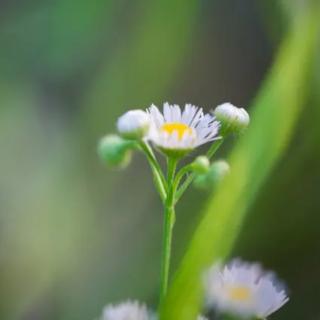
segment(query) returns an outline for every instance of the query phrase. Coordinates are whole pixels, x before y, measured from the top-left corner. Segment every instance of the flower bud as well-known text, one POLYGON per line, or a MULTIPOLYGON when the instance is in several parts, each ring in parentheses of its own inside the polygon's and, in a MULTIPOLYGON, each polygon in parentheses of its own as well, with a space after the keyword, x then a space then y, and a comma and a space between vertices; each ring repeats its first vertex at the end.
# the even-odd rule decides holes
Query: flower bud
POLYGON ((133 147, 133 143, 120 137, 116 135, 107 135, 101 139, 98 145, 98 153, 100 157, 107 165, 111 166, 122 167, 126 167, 129 163, 131 159, 131 151, 133 147))
POLYGON ((215 111, 214 109, 214 114, 217 120, 219 120, 224 128, 229 131, 234 132, 241 132, 246 128, 248 127, 250 120, 249 114, 247 113, 245 109, 236 107, 230 103, 225 103, 216 107, 215 111))
POLYGON ((210 167, 210 163, 208 158, 205 156, 199 156, 193 161, 192 166, 192 168, 195 173, 200 174, 204 174, 208 172, 210 167))
POLYGON ((200 175, 196 177, 194 182, 196 187, 203 189, 207 189, 213 187, 222 181, 225 176, 230 173, 230 167, 228 163, 226 161, 222 160, 217 160, 219 161, 216 161, 210 166, 209 171, 205 174, 200 175))
POLYGON ((117 124, 117 128, 122 137, 127 138, 125 139, 140 140, 148 133, 150 125, 150 118, 148 114, 144 111, 140 110, 130 110, 124 114, 118 119, 117 124))

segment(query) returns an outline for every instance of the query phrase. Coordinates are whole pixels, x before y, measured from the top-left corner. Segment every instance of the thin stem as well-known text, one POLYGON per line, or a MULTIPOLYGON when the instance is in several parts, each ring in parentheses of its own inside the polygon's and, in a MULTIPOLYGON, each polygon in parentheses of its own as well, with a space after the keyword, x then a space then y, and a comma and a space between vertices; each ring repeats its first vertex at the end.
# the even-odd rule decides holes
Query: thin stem
POLYGON ((155 183, 156 187, 158 191, 162 201, 164 202, 167 196, 167 183, 163 174, 160 166, 157 160, 156 159, 154 154, 148 143, 142 141, 140 144, 141 149, 144 151, 146 155, 152 170, 155 183))
POLYGON ((176 169, 178 161, 176 158, 169 158, 168 161, 168 170, 167 177, 168 185, 172 187, 172 185, 176 169))
POLYGON ((207 156, 209 160, 210 160, 222 144, 224 140, 225 136, 222 136, 221 139, 217 140, 215 144, 214 142, 209 149, 207 153, 207 156))
POLYGON ((169 273, 170 267, 171 250, 172 240, 172 233, 175 220, 175 211, 174 204, 175 194, 174 179, 176 168, 178 161, 177 159, 170 158, 168 162, 168 174, 167 178, 168 184, 168 189, 167 198, 164 205, 165 215, 164 213, 163 236, 162 260, 161 264, 160 303, 161 304, 166 295, 168 286, 169 273))
MULTIPOLYGON (((193 181, 195 177, 195 173, 191 173, 185 180, 177 192, 176 199, 176 201, 178 201, 190 185, 193 181)), ((224 141, 224 137, 223 137, 211 146, 207 153, 207 156, 210 160, 212 157, 224 141)))
POLYGON ((160 299, 160 305, 165 297, 167 292, 169 276, 170 266, 171 254, 172 238, 172 234, 174 222, 174 217, 175 213, 174 206, 166 206, 165 209, 164 223, 163 245, 162 261, 161 268, 161 276, 160 299))
MULTIPOLYGON (((183 177, 191 171, 192 171, 192 165, 194 164, 190 163, 192 164, 187 165, 180 170, 177 174, 174 180, 174 186, 175 190, 178 190, 179 185, 183 177)), ((175 202, 176 204, 176 200, 175 198, 175 202)))

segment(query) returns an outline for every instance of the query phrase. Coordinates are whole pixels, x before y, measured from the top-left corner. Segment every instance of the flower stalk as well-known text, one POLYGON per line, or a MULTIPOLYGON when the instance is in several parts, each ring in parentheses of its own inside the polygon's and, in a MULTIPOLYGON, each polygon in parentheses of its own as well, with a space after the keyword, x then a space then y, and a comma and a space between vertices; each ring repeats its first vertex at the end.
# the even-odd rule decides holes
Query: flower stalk
MULTIPOLYGON (((127 112, 118 119, 117 126, 119 135, 109 135, 102 139, 98 149, 100 156, 105 163, 111 166, 119 166, 123 167, 129 163, 132 151, 138 149, 144 153, 150 165, 155 186, 160 196, 164 208, 163 223, 163 232, 160 279, 160 306, 167 294, 169 280, 173 230, 175 222, 175 205, 196 177, 209 175, 213 166, 210 161, 229 133, 241 133, 249 123, 249 117, 245 110, 226 103, 217 107, 214 113, 204 113, 203 109, 187 103, 183 110, 177 105, 171 105, 164 103, 162 114, 155 105, 145 110, 131 110, 127 112), (190 163, 177 170, 180 159, 191 153, 196 148, 207 143, 212 143, 206 155, 201 155, 197 157, 190 163), (159 162, 154 152, 153 147, 164 155, 167 161, 167 174, 165 175, 159 162)), ((118 312, 119 308, 124 314, 130 309, 145 313, 145 308, 138 305, 127 304, 119 306, 115 309, 109 308, 107 312, 118 312)))
MULTIPOLYGON (((176 174, 179 158, 173 157, 167 157, 168 170, 166 183, 167 189, 167 195, 164 202, 163 240, 162 249, 161 265, 160 288, 160 306, 166 295, 168 287, 170 266, 172 246, 172 239, 175 220, 175 206, 180 198, 190 185, 196 175, 193 171, 193 163, 187 165, 183 167, 176 174), (180 187, 181 181, 186 175, 187 177, 180 187)), ((212 145, 208 152, 211 158, 221 145, 223 140, 221 139, 212 145)))
POLYGON ((168 191, 166 200, 164 204, 163 241, 161 264, 160 289, 160 305, 166 295, 168 286, 170 266, 171 254, 172 241, 173 229, 175 221, 175 191, 176 191, 174 182, 175 174, 178 162, 178 159, 174 158, 168 158, 168 176, 167 174, 168 191))
POLYGON ((164 202, 167 196, 167 182, 162 172, 160 165, 156 159, 156 158, 151 148, 147 142, 141 141, 140 146, 142 150, 145 154, 147 158, 151 168, 155 185, 158 192, 162 201, 163 202, 164 202))

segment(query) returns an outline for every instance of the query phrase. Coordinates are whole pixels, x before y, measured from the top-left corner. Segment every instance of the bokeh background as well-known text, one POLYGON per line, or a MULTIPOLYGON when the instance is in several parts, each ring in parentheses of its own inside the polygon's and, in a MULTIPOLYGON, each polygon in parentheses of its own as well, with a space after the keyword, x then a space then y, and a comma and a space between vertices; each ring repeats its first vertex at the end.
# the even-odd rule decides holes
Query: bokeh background
MULTIPOLYGON (((97 318, 105 304, 130 298, 142 300, 155 308, 158 298, 162 224, 161 205, 153 186, 149 168, 142 155, 136 154, 130 167, 123 171, 110 170, 100 162, 96 153, 97 140, 103 135, 114 131, 117 117, 130 108, 144 108, 154 103, 159 105, 165 101, 182 104, 189 102, 202 106, 208 111, 221 102, 229 101, 249 109, 272 65, 280 45, 294 21, 312 5, 313 1, 265 0, 167 0, 161 1, 139 0, 55 0, 29 1, 0 1, 0 291, 0 320, 76 320, 97 318)), ((320 70, 319 61, 315 65, 307 99, 287 151, 259 191, 235 246, 233 255, 260 261, 267 267, 275 270, 287 283, 291 293, 291 302, 272 318, 277 319, 320 319, 320 229, 320 161, 319 96, 320 70)), ((191 188, 178 206, 174 245, 173 270, 177 268, 200 217, 200 213, 210 194, 191 188)), ((236 141, 231 137, 219 152, 219 158, 227 155, 236 141)))

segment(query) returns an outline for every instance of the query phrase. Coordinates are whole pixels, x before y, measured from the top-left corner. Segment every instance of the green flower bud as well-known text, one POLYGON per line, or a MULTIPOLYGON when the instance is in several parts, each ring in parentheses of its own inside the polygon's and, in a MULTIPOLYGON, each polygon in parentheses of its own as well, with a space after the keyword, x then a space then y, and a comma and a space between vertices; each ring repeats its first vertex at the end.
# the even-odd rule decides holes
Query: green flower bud
POLYGON ((216 185, 222 181, 227 174, 229 174, 230 170, 230 166, 229 165, 226 161, 222 160, 218 160, 213 163, 210 167, 207 173, 197 176, 194 181, 195 186, 202 189, 206 189, 214 187, 216 185))
POLYGON ((98 145, 98 153, 100 157, 107 165, 115 167, 119 167, 123 168, 127 166, 131 159, 132 152, 131 151, 134 146, 134 142, 126 140, 116 135, 107 135, 101 139, 98 145))
POLYGON ((250 120, 249 114, 247 113, 245 109, 236 107, 230 103, 225 103, 216 107, 214 111, 214 116, 215 114, 216 119, 220 121, 222 125, 222 131, 224 130, 232 132, 236 132, 240 133, 245 129, 248 127, 250 120))
POLYGON ((193 161, 192 166, 192 168, 195 173, 200 174, 204 174, 208 172, 210 167, 210 163, 208 158, 205 156, 199 156, 193 161))

